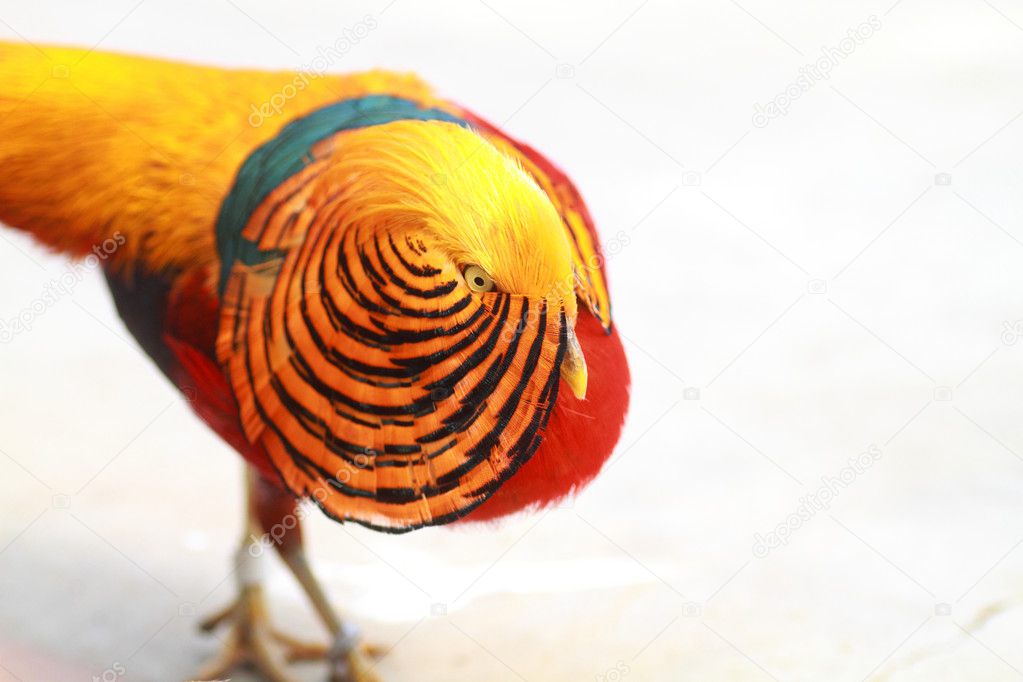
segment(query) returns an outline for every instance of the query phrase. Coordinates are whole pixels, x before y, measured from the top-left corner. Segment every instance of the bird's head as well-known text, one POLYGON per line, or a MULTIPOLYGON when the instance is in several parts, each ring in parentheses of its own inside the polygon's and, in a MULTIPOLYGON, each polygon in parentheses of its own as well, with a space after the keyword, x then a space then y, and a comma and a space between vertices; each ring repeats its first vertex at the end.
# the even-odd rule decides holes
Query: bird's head
POLYGON ((388 100, 371 100, 357 120, 371 123, 322 136, 318 119, 293 122, 245 162, 222 212, 218 246, 229 267, 224 282, 216 353, 231 380, 247 439, 261 443, 292 493, 313 497, 329 514, 382 528, 401 530, 450 522, 475 509, 537 452, 558 402, 561 378, 579 400, 586 396, 587 369, 575 331, 581 300, 593 311, 592 276, 580 255, 594 249, 589 236, 575 229, 579 216, 561 207, 564 197, 538 173, 524 169, 513 152, 472 129, 434 119, 371 124, 380 107, 399 107, 388 100), (286 178, 275 176, 277 159, 288 160, 286 178), (261 196, 255 208, 243 204, 247 196, 261 196), (262 183, 273 186, 262 196, 262 183))
POLYGON ((568 327, 561 375, 577 398, 585 397, 588 371, 574 331, 578 308, 575 292, 576 275, 569 241, 560 215, 547 195, 519 163, 473 131, 448 122, 410 120, 350 130, 333 154, 337 160, 330 172, 339 174, 338 182, 324 185, 346 187, 351 222, 369 223, 398 237, 429 242, 431 250, 443 253, 471 293, 478 297, 493 291, 519 295, 564 312, 568 327))

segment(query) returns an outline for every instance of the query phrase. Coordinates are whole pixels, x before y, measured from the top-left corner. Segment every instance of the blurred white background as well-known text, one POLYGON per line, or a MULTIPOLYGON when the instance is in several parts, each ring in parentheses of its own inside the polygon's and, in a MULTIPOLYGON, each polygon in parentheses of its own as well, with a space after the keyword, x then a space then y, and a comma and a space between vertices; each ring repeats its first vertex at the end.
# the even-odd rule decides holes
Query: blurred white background
MULTIPOLYGON (((368 15, 377 26, 333 67, 340 72, 379 67, 416 71, 439 89, 547 153, 575 177, 609 246, 615 320, 627 342, 634 378, 632 411, 615 459, 575 503, 489 528, 433 529, 395 538, 314 518, 308 527, 313 560, 331 595, 388 653, 377 668, 387 681, 476 680, 1010 680, 1023 676, 1023 249, 1023 6, 1014 0, 839 2, 462 2, 458 3, 121 0, 99 3, 64 2, 6 3, 0 8, 0 38, 135 52, 223 65, 300 68, 368 15), (785 542, 769 547, 781 524, 785 542)), ((97 273, 91 273, 0 352, 0 680, 171 680, 186 678, 219 643, 194 632, 198 617, 227 602, 234 588, 227 574, 240 523, 240 460, 204 428, 130 340, 97 273)), ((0 322, 18 317, 69 265, 7 229, 0 238, 0 322)), ((275 567, 268 578, 279 620, 319 637, 318 625, 288 575, 275 567)))

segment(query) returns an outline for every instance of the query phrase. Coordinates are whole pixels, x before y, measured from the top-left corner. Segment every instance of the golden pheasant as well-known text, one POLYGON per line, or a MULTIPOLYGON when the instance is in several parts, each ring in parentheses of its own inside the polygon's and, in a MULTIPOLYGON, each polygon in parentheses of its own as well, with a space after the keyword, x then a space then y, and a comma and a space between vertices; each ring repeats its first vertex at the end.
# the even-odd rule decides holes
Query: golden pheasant
POLYGON ((271 630, 257 574, 247 568, 253 545, 274 528, 273 543, 336 639, 324 653, 336 681, 374 679, 350 627, 327 602, 306 561, 296 504, 309 499, 331 518, 393 533, 465 520, 485 520, 553 503, 594 478, 618 439, 628 404, 629 373, 621 343, 612 326, 604 265, 592 220, 571 181, 544 157, 460 106, 439 98, 413 76, 376 72, 345 76, 224 70, 80 50, 0 43, 0 220, 69 255, 85 256, 102 244, 104 271, 120 316, 157 367, 187 396, 197 415, 242 455, 248 466, 248 508, 238 561, 239 599, 203 626, 230 625, 229 645, 201 674, 212 678, 247 660, 272 680, 288 679, 272 639, 299 655, 315 651, 271 630))

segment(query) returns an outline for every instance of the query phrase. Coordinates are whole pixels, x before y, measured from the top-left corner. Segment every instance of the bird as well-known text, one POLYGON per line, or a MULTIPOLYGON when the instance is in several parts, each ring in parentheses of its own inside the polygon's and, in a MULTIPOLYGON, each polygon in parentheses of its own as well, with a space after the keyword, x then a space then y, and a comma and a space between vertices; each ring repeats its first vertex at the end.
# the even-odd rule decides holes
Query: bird
POLYGON ((201 679, 219 678, 245 663, 269 680, 288 680, 287 659, 324 658, 335 682, 377 680, 369 648, 359 644, 358 628, 330 603, 311 567, 302 538, 302 512, 315 506, 333 521, 399 534, 430 526, 484 522, 546 507, 578 491, 598 474, 620 438, 631 394, 628 362, 611 314, 605 258, 591 214, 571 179, 543 155, 409 74, 378 70, 349 74, 221 68, 80 48, 0 41, 0 221, 56 252, 98 264, 123 324, 197 415, 244 459, 246 497, 241 540, 234 556, 237 598, 201 623, 203 630, 226 629, 226 647, 198 671, 201 679), (273 547, 295 578, 333 638, 328 645, 307 642, 274 629, 255 559, 262 547, 273 547))

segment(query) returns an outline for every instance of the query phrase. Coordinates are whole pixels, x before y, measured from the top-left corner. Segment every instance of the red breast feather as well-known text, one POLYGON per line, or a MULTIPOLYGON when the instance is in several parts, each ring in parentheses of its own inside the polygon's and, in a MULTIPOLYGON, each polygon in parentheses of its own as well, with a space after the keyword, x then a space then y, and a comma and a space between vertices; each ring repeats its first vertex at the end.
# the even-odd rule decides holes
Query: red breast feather
POLYGON ((487 521, 525 509, 546 507, 584 486, 597 475, 619 439, 629 401, 630 375, 623 347, 617 332, 606 333, 597 319, 587 312, 581 312, 575 330, 587 362, 589 381, 586 400, 580 400, 562 386, 540 447, 529 461, 485 502, 462 521, 487 521))

